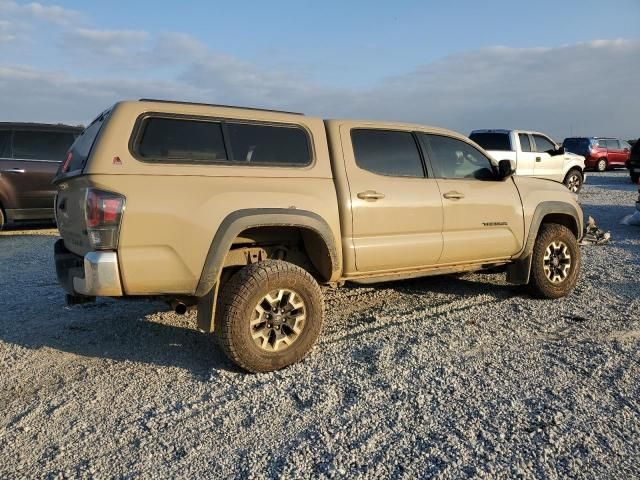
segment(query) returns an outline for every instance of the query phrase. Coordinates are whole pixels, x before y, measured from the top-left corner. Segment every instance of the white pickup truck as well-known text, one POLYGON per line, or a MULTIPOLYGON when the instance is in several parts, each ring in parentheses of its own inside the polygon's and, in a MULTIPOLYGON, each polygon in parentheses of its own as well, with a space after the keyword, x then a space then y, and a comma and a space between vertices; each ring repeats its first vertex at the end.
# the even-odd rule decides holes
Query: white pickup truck
POLYGON ((578 194, 586 177, 584 170, 585 166, 584 157, 566 151, 546 135, 538 132, 518 130, 486 129, 472 131, 469 138, 482 147, 497 160, 508 159, 515 163, 516 175, 527 176, 532 176, 549 179, 564 183, 573 192, 578 194))

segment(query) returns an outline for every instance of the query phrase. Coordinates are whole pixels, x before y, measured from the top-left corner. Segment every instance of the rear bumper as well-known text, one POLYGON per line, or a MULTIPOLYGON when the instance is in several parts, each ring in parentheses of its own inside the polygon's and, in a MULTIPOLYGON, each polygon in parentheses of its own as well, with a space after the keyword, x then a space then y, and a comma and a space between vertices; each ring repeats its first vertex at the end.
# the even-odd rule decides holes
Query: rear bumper
POLYGON ((101 252, 89 252, 83 257, 70 252, 65 246, 61 238, 54 244, 54 256, 58 281, 67 293, 73 295, 96 296, 123 296, 118 263, 117 253, 109 251, 101 252))

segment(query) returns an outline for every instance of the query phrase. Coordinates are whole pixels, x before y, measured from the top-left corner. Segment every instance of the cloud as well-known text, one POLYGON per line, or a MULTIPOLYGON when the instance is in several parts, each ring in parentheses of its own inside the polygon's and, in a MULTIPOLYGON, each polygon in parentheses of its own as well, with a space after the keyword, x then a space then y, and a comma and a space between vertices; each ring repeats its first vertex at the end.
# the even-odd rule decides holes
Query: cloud
POLYGON ((61 46, 69 55, 74 55, 76 61, 84 61, 88 59, 99 62, 106 62, 108 67, 113 61, 135 61, 135 57, 146 49, 149 33, 142 30, 104 30, 85 28, 80 27, 64 32, 61 37, 61 46))
POLYGON ((0 20, 0 48, 3 44, 7 44, 13 42, 16 38, 12 25, 9 21, 4 20, 0 20))
POLYGON ((45 5, 35 2, 24 4, 20 4, 11 0, 0 0, 0 13, 10 14, 13 16, 18 16, 55 24, 62 26, 70 25, 83 19, 83 14, 75 10, 69 9, 56 5, 45 5))
MULTIPOLYGON (((601 40, 549 48, 516 48, 497 46, 455 54, 379 82, 372 87, 350 88, 337 84, 318 83, 294 68, 259 68, 253 64, 211 49, 194 37, 180 32, 151 33, 141 30, 100 30, 81 26, 62 28, 58 40, 61 70, 56 72, 0 63, 0 90, 12 94, 0 96, 0 115, 9 120, 86 122, 108 105, 125 98, 156 97, 293 110, 326 117, 352 117, 410 121, 446 127, 465 133, 476 128, 530 128, 546 132, 560 140, 569 133, 588 135, 612 135, 633 138, 638 136, 635 112, 640 111, 640 98, 636 87, 640 72, 640 42, 628 40, 601 40)), ((9 2, 0 2, 0 10, 9 2)))

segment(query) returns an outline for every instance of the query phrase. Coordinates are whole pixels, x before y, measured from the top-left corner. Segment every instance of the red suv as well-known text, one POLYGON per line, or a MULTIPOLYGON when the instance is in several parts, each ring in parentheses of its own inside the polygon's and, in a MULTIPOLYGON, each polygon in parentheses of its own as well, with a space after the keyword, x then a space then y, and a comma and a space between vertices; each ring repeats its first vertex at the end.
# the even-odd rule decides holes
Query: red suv
POLYGON ((565 139, 563 143, 564 148, 568 151, 585 157, 585 168, 594 169, 601 172, 618 167, 626 167, 630 156, 631 147, 626 141, 613 138, 593 137, 571 137, 565 139))

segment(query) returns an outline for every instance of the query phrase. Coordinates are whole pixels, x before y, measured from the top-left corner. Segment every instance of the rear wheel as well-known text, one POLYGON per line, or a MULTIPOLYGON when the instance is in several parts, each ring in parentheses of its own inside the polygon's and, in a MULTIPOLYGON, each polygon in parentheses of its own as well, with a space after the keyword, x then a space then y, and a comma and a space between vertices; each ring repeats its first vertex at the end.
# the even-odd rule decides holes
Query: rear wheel
POLYGON ((571 169, 567 174, 563 182, 568 189, 574 193, 579 193, 582 187, 583 183, 583 176, 579 169, 571 169))
POLYGON ((607 170, 608 166, 607 160, 604 158, 600 158, 602 159, 599 159, 596 165, 596 167, 597 171, 601 172, 605 172, 607 170))
POLYGON ((317 340, 323 323, 323 300, 321 291, 315 279, 302 268, 287 262, 275 260, 268 260, 247 266, 238 271, 223 287, 220 299, 219 321, 216 330, 222 348, 228 357, 240 367, 251 372, 263 372, 277 370, 297 362, 307 355, 317 340))
POLYGON ((542 225, 534 246, 530 278, 528 288, 532 295, 541 298, 553 299, 563 297, 569 294, 575 287, 579 273, 581 260, 579 245, 575 236, 568 228, 562 225, 550 223, 542 225))

